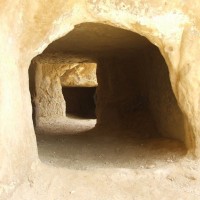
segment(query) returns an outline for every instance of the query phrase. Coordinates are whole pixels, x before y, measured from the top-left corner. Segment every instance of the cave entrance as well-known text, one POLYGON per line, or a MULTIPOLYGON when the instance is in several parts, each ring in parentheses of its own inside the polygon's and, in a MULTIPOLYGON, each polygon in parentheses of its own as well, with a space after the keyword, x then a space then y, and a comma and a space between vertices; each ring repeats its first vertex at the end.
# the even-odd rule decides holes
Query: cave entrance
MULTIPOLYGON (((68 130, 64 130, 58 133, 51 132, 45 126, 45 136, 41 134, 38 137, 38 147, 41 160, 47 162, 50 155, 52 161, 56 165, 79 169, 90 167, 126 167, 133 168, 145 161, 151 163, 158 159, 163 163, 171 156, 175 161, 185 154, 184 143, 185 135, 183 115, 179 108, 171 87, 168 68, 163 58, 158 49, 145 38, 135 33, 107 25, 95 23, 84 23, 76 26, 70 33, 49 45, 42 55, 44 63, 48 63, 46 68, 42 72, 53 72, 52 67, 58 66, 53 76, 53 80, 48 76, 41 75, 36 78, 36 85, 38 85, 39 78, 44 82, 42 90, 45 94, 53 90, 60 93, 56 97, 61 99, 62 103, 56 109, 52 105, 55 115, 50 120, 52 123, 59 111, 64 116, 68 113, 86 115, 84 109, 80 109, 85 102, 90 102, 90 108, 94 107, 94 100, 92 106, 92 96, 94 96, 94 90, 96 90, 96 97, 95 110, 97 121, 95 128, 81 131, 75 135, 73 130, 77 128, 77 124, 73 122, 73 126, 67 124, 68 130), (55 77, 58 73, 60 77, 65 73, 61 69, 66 62, 72 64, 76 63, 89 62, 89 60, 97 63, 97 79, 98 85, 97 89, 93 88, 89 88, 65 87, 60 84, 60 78, 55 77), (53 151, 58 156, 55 160, 55 155, 51 156, 53 151), (58 158, 63 158, 61 162, 58 158), (53 63, 50 67, 49 63, 53 63)), ((36 108, 40 105, 48 119, 51 102, 57 103, 54 95, 47 97, 49 104, 46 108, 46 102, 42 103, 43 99, 36 94, 36 108)), ((91 109, 87 108, 87 112, 91 109)))

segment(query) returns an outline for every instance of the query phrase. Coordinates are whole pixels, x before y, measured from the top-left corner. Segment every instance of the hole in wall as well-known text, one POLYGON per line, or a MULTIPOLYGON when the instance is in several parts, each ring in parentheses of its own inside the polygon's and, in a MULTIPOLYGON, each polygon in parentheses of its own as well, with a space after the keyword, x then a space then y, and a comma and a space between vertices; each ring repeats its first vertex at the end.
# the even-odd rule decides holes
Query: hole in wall
POLYGON ((96 108, 95 99, 96 87, 62 87, 62 91, 66 104, 66 115, 69 116, 71 115, 76 116, 81 118, 92 119, 96 119, 96 115, 95 112, 96 108))
MULTIPOLYGON (((63 55, 74 57, 69 63, 81 63, 88 59, 97 62, 97 75, 98 89, 95 89, 97 97, 95 105, 95 112, 97 119, 97 124, 93 123, 93 130, 89 119, 86 123, 87 130, 83 129, 79 132, 73 132, 78 127, 75 122, 73 127, 65 121, 65 124, 68 130, 64 129, 59 132, 53 132, 48 129, 48 123, 43 131, 36 130, 40 158, 43 162, 57 166, 79 169, 117 167, 136 168, 145 165, 153 164, 164 165, 168 159, 175 161, 181 158, 185 153, 184 140, 185 136, 183 116, 178 106, 171 87, 168 69, 166 64, 158 49, 145 38, 135 33, 110 26, 96 23, 85 23, 76 26, 70 33, 49 45, 41 56, 45 57, 46 64, 50 54, 54 56, 53 67, 54 69, 57 61, 63 60, 63 55)), ((83 87, 65 87, 60 84, 60 98, 65 108, 64 114, 72 112, 87 116, 79 107, 83 106, 83 110, 89 110, 84 102, 84 96, 90 90, 83 87)), ((47 111, 48 111, 53 100, 56 105, 54 96, 49 96, 48 93, 61 80, 54 78, 51 82, 48 76, 45 78, 38 77, 45 82, 44 93, 48 96, 48 102, 47 111)), ((42 106, 42 99, 36 95, 36 111, 38 105, 42 106)), ((60 122, 55 120, 55 118, 51 118, 50 121, 56 121, 59 127, 60 122)), ((47 65, 46 71, 52 71, 47 65)), ((58 67, 56 71, 61 72, 62 70, 58 67)), ((88 102, 92 99, 92 94, 90 96, 88 102)), ((54 110, 56 114, 60 108, 54 110)), ((36 87, 39 87, 36 79, 36 87)), ((64 75, 63 71, 60 76, 64 75)))

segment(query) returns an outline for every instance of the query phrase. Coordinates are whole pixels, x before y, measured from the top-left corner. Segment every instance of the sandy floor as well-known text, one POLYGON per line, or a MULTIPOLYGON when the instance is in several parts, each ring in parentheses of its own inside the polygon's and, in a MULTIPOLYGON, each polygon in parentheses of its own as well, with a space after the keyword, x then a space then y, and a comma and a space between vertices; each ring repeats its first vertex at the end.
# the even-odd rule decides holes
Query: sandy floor
POLYGON ((136 139, 132 137, 127 133, 123 136, 110 134, 109 133, 101 135, 96 133, 98 131, 91 131, 86 134, 58 136, 46 136, 42 135, 38 136, 38 143, 39 155, 42 162, 46 164, 58 167, 65 167, 70 169, 83 170, 103 168, 126 168, 130 169, 145 168, 152 168, 165 166, 167 162, 168 163, 176 162, 182 158, 185 153, 184 147, 178 142, 160 138, 154 139, 136 139))
POLYGON ((195 199, 200 199, 200 167, 199 163, 186 157, 186 151, 183 145, 177 141, 160 138, 144 139, 140 138, 136 138, 132 135, 132 131, 121 132, 94 128, 95 120, 84 120, 72 118, 66 127, 64 122, 60 128, 52 125, 47 129, 43 128, 37 129, 37 135, 39 155, 41 161, 34 175, 21 185, 14 193, 10 200, 102 200, 112 200, 163 199, 195 199), (54 130, 58 134, 49 136, 54 130), (73 130, 73 134, 69 135, 70 130, 73 130))

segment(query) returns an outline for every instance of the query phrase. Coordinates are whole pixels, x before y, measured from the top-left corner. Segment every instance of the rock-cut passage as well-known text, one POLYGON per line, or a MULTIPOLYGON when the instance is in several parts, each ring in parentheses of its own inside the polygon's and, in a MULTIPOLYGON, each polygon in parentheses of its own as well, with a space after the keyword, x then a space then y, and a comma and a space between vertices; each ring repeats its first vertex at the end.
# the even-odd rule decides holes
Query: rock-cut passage
POLYGON ((62 87, 62 91, 66 104, 66 115, 70 114, 78 117, 85 118, 94 119, 96 118, 95 109, 95 97, 96 87, 62 87))
MULTIPOLYGON (((48 129, 42 131, 47 135, 45 136, 38 131, 38 144, 40 157, 42 161, 56 165, 79 169, 91 167, 137 167, 146 163, 153 163, 164 164, 168 159, 175 160, 181 157, 185 152, 183 145, 185 138, 183 115, 179 108, 171 87, 169 76, 168 68, 158 49, 145 38, 135 33, 110 26, 94 23, 86 23, 75 26, 72 31, 62 38, 54 42, 44 51, 43 56, 51 54, 57 57, 70 54, 80 58, 89 58, 97 63, 97 73, 98 88, 77 88, 61 87, 61 85, 57 88, 64 97, 66 101, 66 111, 82 114, 87 114, 94 113, 94 108, 97 119, 97 123, 95 128, 89 131, 84 130, 80 133, 75 135, 68 135, 69 131, 60 132, 61 136, 48 136, 48 129), (97 97, 95 103, 93 98, 95 93, 97 97)), ((59 79, 50 82, 57 85, 59 79)), ((54 101, 53 97, 48 100, 54 101)), ((47 84, 49 79, 45 79, 47 84)), ((36 100, 40 98, 36 96, 36 100)), ((46 91, 48 94, 48 87, 46 91)), ((90 122, 86 120, 85 123, 90 122)))

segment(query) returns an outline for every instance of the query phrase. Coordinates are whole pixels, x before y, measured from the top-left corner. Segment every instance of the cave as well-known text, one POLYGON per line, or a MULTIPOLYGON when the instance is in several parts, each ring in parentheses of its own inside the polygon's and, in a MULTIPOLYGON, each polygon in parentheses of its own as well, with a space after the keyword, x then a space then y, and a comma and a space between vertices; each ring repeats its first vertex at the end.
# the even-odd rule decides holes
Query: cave
MULTIPOLYGON (((4 200, 31 199, 99 199, 163 199, 199 199, 200 171, 199 163, 200 153, 200 92, 200 63, 199 54, 200 50, 199 1, 162 1, 154 0, 118 1, 67 1, 62 0, 42 1, 28 1, 2 1, 0 8, 1 29, 0 34, 0 146, 0 199, 4 200), (66 113, 70 106, 67 99, 74 101, 71 94, 64 97, 63 88, 79 89, 80 94, 86 95, 88 88, 96 88, 95 98, 95 118, 87 118, 66 113)), ((76 102, 79 106, 84 102, 76 102)))
MULTIPOLYGON (((183 115, 178 105, 171 87, 169 73, 167 65, 158 48, 152 44, 144 37, 132 32, 107 25, 96 23, 84 23, 76 26, 70 33, 50 44, 42 54, 33 59, 29 72, 30 74, 30 90, 34 97, 35 113, 37 113, 36 120, 36 133, 38 140, 39 154, 42 161, 46 162, 46 157, 50 157, 44 147, 40 145, 41 141, 46 141, 47 144, 53 148, 60 137, 66 144, 65 149, 60 150, 59 155, 69 149, 79 149, 80 153, 82 148, 94 139, 94 148, 100 144, 106 138, 110 138, 111 141, 107 144, 105 155, 111 154, 117 140, 120 144, 126 146, 125 142, 120 142, 125 140, 132 141, 133 146, 138 142, 146 143, 151 146, 158 140, 168 151, 182 155, 184 147, 185 133, 183 115), (178 151, 182 149, 182 154, 178 151)), ((92 157, 91 153, 96 151, 89 148, 87 158, 83 154, 78 169, 87 168, 91 163, 85 161, 92 157)), ((66 152, 66 159, 73 156, 78 156, 73 152, 66 152)), ((75 164, 71 161, 67 167, 72 168, 75 164)), ((101 152, 104 145, 103 143, 99 151, 101 152)), ((128 166, 122 162, 120 166, 128 166)))

